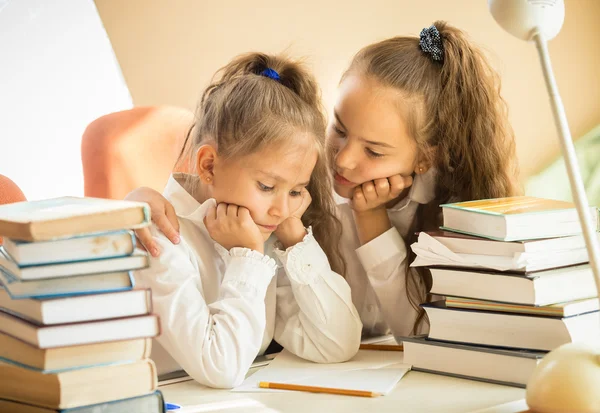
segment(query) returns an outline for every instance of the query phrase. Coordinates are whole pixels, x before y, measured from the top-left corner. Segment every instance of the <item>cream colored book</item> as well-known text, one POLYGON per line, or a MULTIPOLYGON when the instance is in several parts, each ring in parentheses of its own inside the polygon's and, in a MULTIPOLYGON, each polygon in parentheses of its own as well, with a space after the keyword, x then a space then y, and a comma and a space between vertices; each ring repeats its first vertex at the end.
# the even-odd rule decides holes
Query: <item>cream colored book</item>
POLYGON ((106 320, 45 326, 40 326, 4 312, 0 312, 0 331, 40 348, 52 348, 133 339, 154 337, 160 334, 160 323, 157 315, 147 315, 106 320))
POLYGON ((531 375, 546 353, 519 349, 507 349, 438 341, 429 339, 423 336, 415 336, 411 337, 402 337, 404 348, 404 362, 411 365, 413 370, 445 375, 524 388, 529 380, 531 375))
POLYGON ((102 343, 46 349, 41 349, 10 336, 6 334, 0 333, 0 359, 10 364, 14 364, 35 370, 50 372, 100 365, 104 365, 141 360, 150 357, 152 339, 146 338, 102 343))
POLYGON ((150 210, 148 204, 129 201, 94 198, 62 197, 45 200, 13 203, 0 206, 0 236, 25 241, 41 241, 69 237, 91 233, 140 228, 149 225, 150 217, 150 210))
MULTIPOLYGON (((441 205, 443 213, 443 229, 503 241, 514 241, 560 237, 581 234, 582 230, 577 211, 573 203, 562 201, 524 196, 472 201, 441 205)), ((590 207, 593 223, 597 229, 598 223, 598 208, 590 207)))
POLYGON ((552 317, 467 309, 447 307, 444 302, 439 301, 420 305, 425 309, 430 322, 429 339, 447 342, 462 343, 483 346, 492 346, 539 351, 551 351, 564 344, 571 343, 593 344, 600 341, 600 311, 595 311, 569 317, 552 317))
POLYGON ((446 307, 453 308, 479 310, 533 315, 553 317, 568 317, 600 310, 598 298, 593 298, 573 301, 569 302, 543 306, 524 305, 471 299, 455 297, 446 297, 446 307))
POLYGON ((97 367, 69 371, 52 374, 46 374, 8 364, 0 364, 0 398, 57 409, 72 408, 144 395, 157 389, 156 370, 154 364, 151 360, 147 359, 131 363, 97 367))

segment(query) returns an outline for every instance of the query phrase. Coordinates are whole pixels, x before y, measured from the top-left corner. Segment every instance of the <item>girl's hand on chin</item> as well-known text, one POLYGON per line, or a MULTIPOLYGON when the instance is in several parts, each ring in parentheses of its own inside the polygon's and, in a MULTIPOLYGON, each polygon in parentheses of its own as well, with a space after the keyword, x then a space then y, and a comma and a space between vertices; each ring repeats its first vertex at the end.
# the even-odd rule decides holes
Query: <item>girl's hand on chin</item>
POLYGON ((312 201, 312 198, 306 188, 303 188, 301 193, 302 201, 299 207, 285 220, 279 225, 275 232, 275 235, 285 248, 292 246, 302 241, 306 233, 305 227, 301 220, 302 217, 308 208, 312 201))
POLYGON ((363 213, 383 207, 390 201, 395 199, 401 194, 403 190, 411 186, 413 182, 412 176, 403 176, 399 174, 387 178, 377 179, 372 181, 368 181, 360 185, 355 188, 350 203, 352 209, 357 213, 363 213))
POLYGON ((239 247, 248 248, 264 254, 264 241, 262 233, 252 218, 248 209, 232 204, 220 203, 215 207, 210 207, 204 220, 207 229, 212 239, 228 250, 235 247, 239 247))

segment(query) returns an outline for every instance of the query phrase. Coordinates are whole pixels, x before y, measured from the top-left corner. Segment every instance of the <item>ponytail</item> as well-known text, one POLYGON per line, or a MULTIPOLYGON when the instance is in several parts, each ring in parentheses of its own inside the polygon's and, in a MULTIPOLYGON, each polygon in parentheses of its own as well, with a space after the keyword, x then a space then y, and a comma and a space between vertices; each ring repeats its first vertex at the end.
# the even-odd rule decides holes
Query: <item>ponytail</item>
POLYGON ((428 270, 408 268, 414 256, 408 246, 416 241, 416 232, 436 229, 442 224, 439 204, 450 202, 510 196, 517 192, 514 136, 509 124, 506 105, 500 94, 499 78, 480 51, 469 41, 465 33, 440 20, 423 30, 420 37, 410 36, 395 37, 368 46, 357 53, 345 75, 352 73, 372 78, 383 86, 397 89, 403 113, 410 134, 416 142, 419 154, 432 157, 431 163, 437 170, 435 199, 427 205, 419 205, 407 237, 406 288, 409 301, 418 314, 412 332, 417 332, 421 323, 427 321, 423 309, 418 306, 426 300, 431 287, 431 277, 428 270))

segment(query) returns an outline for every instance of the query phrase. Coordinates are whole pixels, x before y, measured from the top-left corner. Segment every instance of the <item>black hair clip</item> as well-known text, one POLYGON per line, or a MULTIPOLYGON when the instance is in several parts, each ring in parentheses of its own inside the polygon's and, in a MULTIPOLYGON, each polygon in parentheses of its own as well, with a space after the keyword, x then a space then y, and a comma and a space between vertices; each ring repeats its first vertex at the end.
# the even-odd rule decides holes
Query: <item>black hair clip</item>
POLYGON ((433 60, 442 62, 444 58, 444 49, 441 36, 435 25, 431 25, 431 26, 422 30, 420 34, 420 39, 419 44, 423 52, 429 54, 433 60))

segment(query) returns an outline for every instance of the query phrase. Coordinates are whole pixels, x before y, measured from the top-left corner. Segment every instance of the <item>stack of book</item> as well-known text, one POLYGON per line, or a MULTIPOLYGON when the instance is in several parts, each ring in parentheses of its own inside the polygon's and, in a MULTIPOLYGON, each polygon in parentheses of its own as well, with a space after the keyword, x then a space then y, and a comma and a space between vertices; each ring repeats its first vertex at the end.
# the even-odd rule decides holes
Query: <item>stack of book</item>
POLYGON ((65 410, 81 412, 164 412, 164 401, 157 387, 155 366, 149 358, 152 338, 159 334, 160 325, 157 316, 152 314, 150 290, 134 289, 134 281, 131 271, 147 267, 150 260, 145 252, 137 249, 132 229, 148 225, 149 211, 147 204, 103 199, 66 197, 49 200, 8 204, 0 207, 0 236, 5 237, 0 252, 0 411, 27 413, 57 412, 65 410))
MULTIPOLYGON (((432 278, 432 294, 446 296, 445 300, 423 304, 431 324, 428 337, 397 337, 404 343, 406 363, 412 364, 415 369, 524 387, 533 371, 545 354, 563 344, 574 342, 600 344, 600 314, 596 288, 576 209, 571 203, 528 197, 507 198, 443 205, 444 226, 440 232, 419 234, 418 242, 411 246, 417 257, 411 266, 425 266, 430 270, 432 278)), ((598 210, 592 207, 594 223, 598 227, 598 210)))

